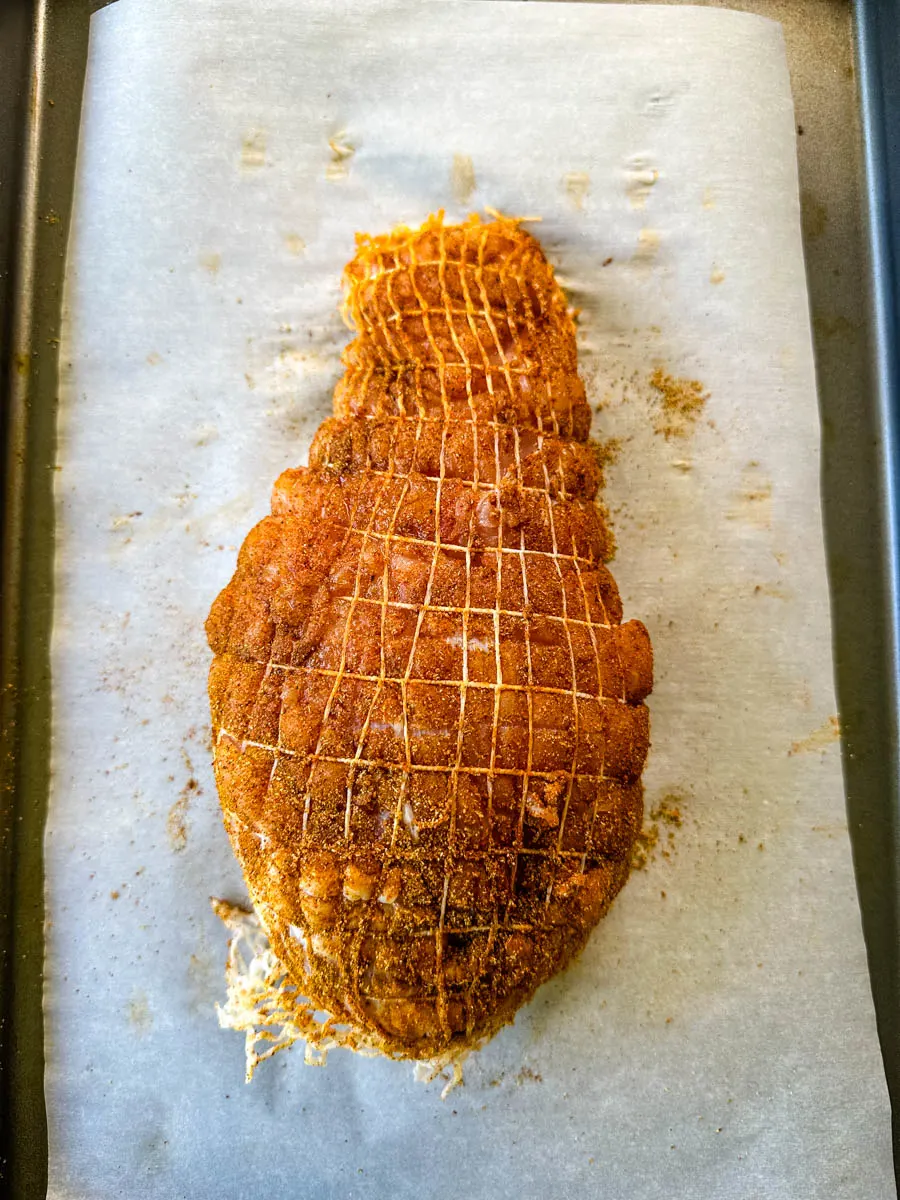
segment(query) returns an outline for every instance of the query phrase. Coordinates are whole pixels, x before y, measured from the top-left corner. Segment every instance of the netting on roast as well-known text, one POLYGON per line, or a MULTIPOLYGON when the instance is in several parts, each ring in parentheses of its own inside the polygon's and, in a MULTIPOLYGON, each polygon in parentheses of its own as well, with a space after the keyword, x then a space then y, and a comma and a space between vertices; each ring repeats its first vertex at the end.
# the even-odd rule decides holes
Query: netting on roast
POLYGON ((600 474, 585 439, 587 405, 577 376, 574 331, 564 298, 537 244, 511 220, 446 228, 438 218, 415 233, 363 240, 347 274, 346 311, 358 331, 335 402, 336 415, 316 435, 308 471, 289 472, 276 491, 274 531, 260 533, 259 559, 272 578, 264 603, 242 615, 236 603, 214 672, 217 772, 241 801, 224 807, 243 862, 266 858, 254 899, 273 925, 284 925, 282 882, 296 876, 296 911, 280 944, 346 993, 344 1009, 364 1022, 381 1019, 389 1002, 401 1026, 404 1005, 432 998, 444 1033, 466 1030, 502 989, 564 951, 567 924, 582 892, 616 889, 641 815, 639 775, 646 749, 645 676, 630 667, 641 633, 620 624, 618 594, 603 564, 606 535, 593 501, 600 474), (271 807, 283 815, 278 831, 264 821, 271 807))

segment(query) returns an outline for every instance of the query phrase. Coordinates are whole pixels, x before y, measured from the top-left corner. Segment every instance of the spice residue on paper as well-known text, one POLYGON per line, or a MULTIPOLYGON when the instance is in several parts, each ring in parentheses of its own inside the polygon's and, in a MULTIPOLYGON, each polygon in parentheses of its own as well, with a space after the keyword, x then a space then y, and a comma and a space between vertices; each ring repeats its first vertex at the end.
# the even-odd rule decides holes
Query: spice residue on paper
POLYGON ((527 1082, 534 1082, 539 1083, 543 1081, 541 1075, 530 1068, 526 1066, 519 1071, 515 1077, 516 1086, 521 1086, 527 1082))
POLYGON ((690 435, 709 398, 701 381, 674 377, 658 366, 651 375, 649 381, 659 407, 654 420, 654 430, 669 440, 673 438, 685 438, 690 435))
POLYGON ((632 849, 631 862, 632 870, 644 870, 647 865, 655 860, 658 854, 665 858, 670 858, 675 838, 675 831, 683 826, 684 820, 682 810, 684 798, 681 794, 673 792, 663 796, 651 810, 647 821, 638 836, 632 849))
POLYGON ((184 791, 171 807, 167 815, 166 828, 170 845, 173 851, 180 852, 187 847, 187 824, 188 794, 184 791))
POLYGON ((789 751, 789 756, 818 751, 824 751, 831 745, 840 739, 840 723, 838 715, 832 715, 822 725, 804 738, 794 742, 789 751))
POLYGON ((601 496, 607 486, 606 469, 616 464, 621 453, 622 443, 620 438, 612 437, 604 440, 591 439, 590 443, 600 474, 598 493, 596 503, 601 512, 607 527, 608 540, 605 559, 607 563, 614 561, 617 550, 617 542, 610 507, 601 496))
POLYGON ((590 445, 601 473, 601 487, 605 485, 604 473, 606 468, 616 464, 620 456, 622 448, 622 442, 620 438, 613 437, 603 440, 591 439, 590 445))
MULTIPOLYGON (((170 846, 174 852, 181 852, 186 848, 188 839, 187 815, 191 798, 201 793, 200 786, 194 772, 194 767, 186 750, 182 747, 182 753, 189 776, 178 797, 169 810, 166 821, 166 828, 170 846)), ((189 736, 195 731, 191 729, 189 736)))

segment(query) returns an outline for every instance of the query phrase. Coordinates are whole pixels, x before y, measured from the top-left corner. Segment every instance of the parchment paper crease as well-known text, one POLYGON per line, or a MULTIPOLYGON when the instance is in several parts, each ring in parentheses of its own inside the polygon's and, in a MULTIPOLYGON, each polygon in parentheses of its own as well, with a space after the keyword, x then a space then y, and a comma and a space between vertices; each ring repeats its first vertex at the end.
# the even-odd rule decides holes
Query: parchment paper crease
POLYGON ((780 29, 757 18, 704 9, 496 3, 197 0, 122 1, 94 16, 68 271, 57 485, 59 532, 54 652, 54 783, 47 837, 47 1032, 51 1197, 601 1196, 639 1198, 892 1197, 889 1121, 845 826, 818 492, 818 422, 799 222, 792 105, 780 29), (216 1027, 226 940, 207 898, 245 894, 218 815, 207 748, 203 618, 280 469, 301 462, 339 374, 338 280, 358 229, 381 231, 444 206, 453 217, 484 206, 544 218, 537 230, 581 313, 582 369, 598 413, 595 434, 623 441, 607 490, 620 547, 614 567, 629 613, 647 621, 658 656, 647 808, 678 807, 684 825, 659 825, 659 841, 577 963, 468 1066, 465 1085, 442 1104, 436 1087, 414 1085, 409 1067, 337 1054, 318 1072, 295 1053, 274 1060, 245 1088, 242 1039, 216 1027), (650 373, 699 379, 710 396, 699 420, 665 439, 650 373))

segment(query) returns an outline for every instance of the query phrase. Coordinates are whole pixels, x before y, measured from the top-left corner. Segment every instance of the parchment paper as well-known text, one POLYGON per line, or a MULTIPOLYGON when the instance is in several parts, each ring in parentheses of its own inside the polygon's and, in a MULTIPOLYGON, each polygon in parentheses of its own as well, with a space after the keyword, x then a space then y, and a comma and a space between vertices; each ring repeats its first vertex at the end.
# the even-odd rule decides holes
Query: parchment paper
POLYGON ((122 1, 94 16, 67 284, 58 475, 58 563, 54 652, 54 783, 47 837, 47 1089, 52 1197, 584 1196, 685 1198, 893 1197, 888 1114, 845 826, 818 491, 818 421, 800 235, 792 108, 780 28, 760 19, 705 9, 492 3, 200 0, 122 1), (581 358, 600 436, 622 439, 607 491, 620 548, 614 566, 629 613, 649 624, 658 660, 646 806, 678 808, 684 824, 649 821, 660 837, 579 960, 467 1066, 465 1086, 441 1103, 438 1085, 414 1085, 409 1066, 334 1053, 324 1071, 305 1067, 300 1051, 277 1057, 245 1088, 242 1039, 217 1028, 226 938, 207 897, 246 895, 219 819, 207 746, 205 614, 282 467, 302 462, 339 373, 338 279, 358 229, 380 231, 443 206, 453 217, 482 206, 544 218, 537 231, 581 312, 581 358), (702 415, 666 436, 652 370, 701 381, 709 397, 702 415))

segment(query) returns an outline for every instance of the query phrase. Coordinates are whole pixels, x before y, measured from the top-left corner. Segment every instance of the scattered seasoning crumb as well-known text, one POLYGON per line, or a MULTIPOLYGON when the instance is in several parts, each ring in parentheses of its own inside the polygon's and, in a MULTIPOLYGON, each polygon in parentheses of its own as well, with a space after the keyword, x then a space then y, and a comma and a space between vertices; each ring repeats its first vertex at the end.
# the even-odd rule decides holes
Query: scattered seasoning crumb
POLYGON ((683 818, 679 808, 675 806, 682 802, 682 798, 674 793, 664 797, 651 812, 651 820, 658 821, 679 828, 683 826, 683 818))
POLYGON ((676 437, 685 438, 690 434, 709 397, 700 381, 672 377, 659 366, 650 377, 650 385, 659 396, 660 410, 654 421, 654 430, 669 440, 676 437))
POLYGON ((179 797, 171 807, 167 816, 166 829, 171 849, 176 852, 180 852, 186 849, 188 838, 187 814, 191 789, 185 787, 179 797))
POLYGON ((623 446, 620 438, 610 438, 603 441, 591 440, 590 445, 601 472, 607 467, 613 465, 618 461, 623 446))
POLYGON ((651 825, 641 830, 637 837, 632 849, 631 860, 631 870, 643 870, 655 857, 654 852, 659 836, 659 831, 657 825, 651 825))
POLYGON ((120 896, 120 892, 118 890, 114 890, 110 892, 110 898, 113 900, 118 900, 120 896))
MULTIPOLYGON (((683 803, 683 797, 675 792, 664 796, 650 811, 648 822, 639 834, 632 849, 631 866, 633 870, 642 870, 655 858, 660 839, 661 826, 668 826, 666 843, 674 843, 674 830, 683 826, 683 817, 679 806, 683 803)), ((659 853, 665 858, 671 857, 670 849, 674 848, 671 844, 668 848, 659 849, 659 853)))
POLYGON ((515 1078, 517 1086, 521 1086, 524 1082, 542 1082, 542 1076, 528 1067, 523 1067, 518 1073, 515 1078))
POLYGON ((613 263, 614 260, 612 256, 610 256, 603 261, 601 265, 605 267, 613 263))
POLYGON ((805 738, 793 743, 788 753, 789 758, 801 753, 812 751, 824 751, 833 743, 840 739, 840 722, 837 714, 829 717, 825 723, 805 738))

